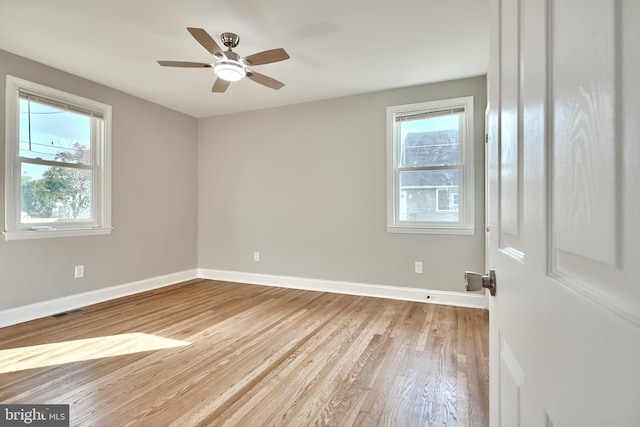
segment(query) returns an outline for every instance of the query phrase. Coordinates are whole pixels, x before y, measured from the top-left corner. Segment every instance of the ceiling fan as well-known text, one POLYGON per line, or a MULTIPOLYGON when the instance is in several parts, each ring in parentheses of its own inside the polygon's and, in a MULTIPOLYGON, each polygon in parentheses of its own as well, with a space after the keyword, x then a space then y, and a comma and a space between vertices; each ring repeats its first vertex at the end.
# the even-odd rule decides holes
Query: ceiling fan
POLYGON ((210 53, 216 57, 216 62, 212 63, 187 62, 179 61, 157 61, 162 66, 196 68, 212 68, 217 77, 212 88, 212 92, 222 93, 227 90, 231 82, 240 80, 245 77, 255 82, 276 90, 283 87, 284 83, 263 74, 253 71, 247 67, 282 61, 291 58, 283 48, 273 49, 253 54, 246 57, 241 57, 231 50, 238 45, 240 38, 235 33, 225 32, 221 34, 221 40, 227 50, 223 51, 213 38, 202 28, 187 27, 188 32, 210 53))

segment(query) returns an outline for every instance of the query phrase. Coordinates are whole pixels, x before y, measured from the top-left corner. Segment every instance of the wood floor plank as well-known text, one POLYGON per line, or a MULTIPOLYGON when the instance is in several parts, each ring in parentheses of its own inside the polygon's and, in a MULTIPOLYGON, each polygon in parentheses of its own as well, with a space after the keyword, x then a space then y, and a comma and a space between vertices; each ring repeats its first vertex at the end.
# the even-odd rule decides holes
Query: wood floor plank
POLYGON ((58 318, 45 318, 0 329, 0 403, 69 403, 72 426, 200 426, 461 426, 488 427, 488 315, 486 311, 431 304, 267 287, 199 279, 86 307, 82 311, 58 318))

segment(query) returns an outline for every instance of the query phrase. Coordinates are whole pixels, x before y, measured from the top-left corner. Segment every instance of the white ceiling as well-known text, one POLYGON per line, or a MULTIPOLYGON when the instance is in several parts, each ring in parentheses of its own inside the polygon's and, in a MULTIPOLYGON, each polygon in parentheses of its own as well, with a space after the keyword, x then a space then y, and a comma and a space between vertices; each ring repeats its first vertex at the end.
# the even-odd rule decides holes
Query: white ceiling
POLYGON ((0 0, 0 48, 16 54, 137 96, 198 118, 252 110, 486 74, 489 45, 488 0, 197 0, 0 0), (213 58, 186 30, 187 26, 204 28, 220 45, 219 34, 226 31, 238 33, 241 40, 235 51, 243 56, 278 47, 284 48, 292 58, 286 61, 255 67, 255 71, 268 75, 287 84, 277 92, 246 79, 233 84, 225 94, 210 93, 215 77, 210 69, 165 68, 158 65, 157 60, 213 62, 213 58))

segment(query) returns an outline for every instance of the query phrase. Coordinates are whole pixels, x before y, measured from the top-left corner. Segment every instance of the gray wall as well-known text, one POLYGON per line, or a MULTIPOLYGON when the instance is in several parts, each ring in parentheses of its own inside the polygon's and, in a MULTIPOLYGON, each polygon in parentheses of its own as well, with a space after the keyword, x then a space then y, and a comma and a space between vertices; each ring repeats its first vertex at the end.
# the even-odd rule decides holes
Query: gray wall
POLYGON ((463 272, 468 269, 480 271, 484 270, 484 136, 484 111, 486 104, 486 78, 467 79, 348 97, 198 120, 198 267, 203 268, 401 286, 438 290, 464 291, 463 272), (475 95, 475 128, 476 234, 472 236, 393 234, 386 231, 386 165, 385 115, 387 106, 462 96, 475 95), (424 274, 414 274, 414 261, 423 261, 424 274), (260 263, 252 260, 253 251, 260 251, 260 263))
MULTIPOLYGON (((197 259, 197 186, 196 159, 197 123, 196 119, 100 85, 0 50, 0 168, 0 188, 4 188, 5 92, 4 76, 8 74, 109 104, 113 106, 112 175, 112 222, 115 229, 111 235, 99 236, 11 241, 0 240, 0 310, 196 268, 197 259), (73 279, 74 265, 85 265, 85 278, 73 279)), ((4 200, 0 197, 0 222, 4 224, 4 200)))
MULTIPOLYGON (((0 76, 12 75, 113 105, 113 182, 112 216, 115 229, 111 235, 0 242, 0 310, 197 268, 213 269, 457 291, 463 291, 463 270, 470 269, 483 270, 484 249, 483 224, 483 122, 486 93, 484 77, 421 86, 198 120, 106 87, 0 50, 0 76), (416 235, 386 233, 385 106, 468 95, 476 96, 476 236, 416 235), (73 266, 85 265, 85 279, 73 279, 73 266), (425 274, 413 273, 413 261, 423 261, 425 274), (253 251, 261 252, 261 262, 252 261, 253 251)), ((4 188, 4 83, 0 87, 0 188, 4 188)), ((0 198, 0 222, 4 222, 4 200, 0 198)))

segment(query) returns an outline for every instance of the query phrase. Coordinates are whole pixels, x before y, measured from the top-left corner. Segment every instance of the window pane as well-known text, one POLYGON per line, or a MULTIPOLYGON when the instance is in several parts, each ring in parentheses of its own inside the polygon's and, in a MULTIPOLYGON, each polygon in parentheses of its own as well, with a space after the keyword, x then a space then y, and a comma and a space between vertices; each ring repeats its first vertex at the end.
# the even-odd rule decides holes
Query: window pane
POLYGON ((452 114, 452 115, 399 122, 401 143, 400 152, 400 167, 411 167, 456 165, 460 164, 460 114, 452 114))
POLYGON ((44 160, 87 164, 91 163, 90 143, 91 133, 91 117, 87 115, 65 110, 57 107, 21 97, 20 102, 19 135, 19 156, 33 159, 39 158, 44 160))
POLYGON ((400 191, 398 205, 399 220, 414 222, 422 221, 431 222, 437 221, 442 222, 459 222, 459 215, 457 203, 457 196, 459 189, 459 170, 444 170, 442 171, 416 171, 400 172, 400 191))
POLYGON ((21 224, 44 223, 62 223, 66 221, 91 221, 92 203, 92 171, 67 167, 54 167, 22 163, 21 178, 21 224))

